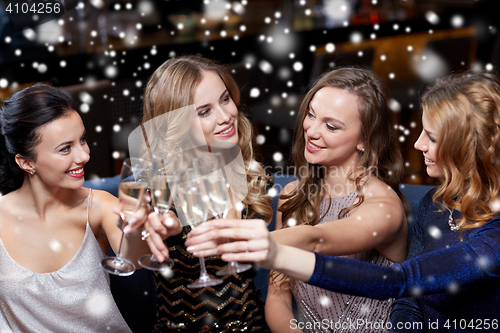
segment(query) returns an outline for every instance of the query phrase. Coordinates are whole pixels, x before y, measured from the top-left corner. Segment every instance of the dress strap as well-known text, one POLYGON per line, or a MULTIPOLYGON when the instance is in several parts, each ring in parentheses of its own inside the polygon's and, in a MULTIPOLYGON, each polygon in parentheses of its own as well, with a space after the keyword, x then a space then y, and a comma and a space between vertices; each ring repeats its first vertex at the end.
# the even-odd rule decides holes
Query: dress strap
POLYGON ((371 177, 372 177, 373 173, 370 173, 368 177, 365 181, 361 186, 362 189, 371 177))
POLYGON ((87 208, 86 215, 87 223, 89 222, 88 218, 89 216, 89 212, 91 201, 91 196, 92 190, 93 189, 89 188, 89 193, 88 197, 87 208))

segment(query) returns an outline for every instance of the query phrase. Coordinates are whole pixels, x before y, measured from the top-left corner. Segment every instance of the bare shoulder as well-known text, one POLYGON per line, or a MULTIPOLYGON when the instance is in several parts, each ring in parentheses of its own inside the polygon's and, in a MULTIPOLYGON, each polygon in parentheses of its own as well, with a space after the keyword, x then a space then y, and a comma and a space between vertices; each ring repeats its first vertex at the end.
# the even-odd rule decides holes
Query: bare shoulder
POLYGON ((94 216, 94 217, 98 217, 102 218, 106 214, 111 213, 112 208, 118 204, 118 200, 116 197, 105 191, 92 189, 92 197, 91 210, 94 216))
POLYGON ((371 177, 368 181, 363 188, 363 193, 365 196, 366 200, 380 201, 393 203, 401 205, 401 201, 399 197, 395 191, 388 185, 379 179, 375 177, 371 177))
POLYGON ((363 192, 365 199, 363 203, 359 208, 364 207, 373 213, 376 209, 390 218, 383 219, 386 223, 391 224, 396 227, 405 222, 405 212, 401 200, 395 191, 388 185, 379 179, 374 177, 372 177, 363 188, 363 192))

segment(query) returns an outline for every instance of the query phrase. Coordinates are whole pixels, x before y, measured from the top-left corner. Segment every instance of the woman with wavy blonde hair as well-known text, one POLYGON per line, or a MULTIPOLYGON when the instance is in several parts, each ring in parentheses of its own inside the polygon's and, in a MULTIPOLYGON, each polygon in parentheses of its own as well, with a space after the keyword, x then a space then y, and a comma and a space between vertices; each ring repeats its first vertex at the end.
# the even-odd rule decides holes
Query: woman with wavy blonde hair
MULTIPOLYGON (((260 266, 276 270, 312 285, 341 293, 380 299, 395 298, 390 321, 377 326, 386 329, 392 328, 394 332, 470 332, 478 330, 498 332, 498 307, 500 296, 500 77, 494 73, 469 71, 450 75, 433 84, 422 96, 423 130, 414 147, 422 152, 429 177, 442 179, 442 184, 428 193, 420 202, 408 259, 392 268, 309 252, 275 243, 262 222, 250 224, 246 221, 216 221, 194 231, 190 238, 192 249, 199 256, 221 252, 223 260, 245 260, 257 262, 260 266), (239 241, 213 248, 213 240, 219 237, 232 238, 239 241), (205 233, 218 228, 217 233, 205 233)), ((374 323, 363 322, 361 327, 373 327, 374 323)))
MULTIPOLYGON (((245 208, 241 212, 240 218, 261 218, 269 222, 272 216, 269 197, 266 193, 270 180, 261 164, 254 160, 252 124, 239 109, 240 93, 235 82, 225 67, 205 58, 194 56, 185 56, 167 61, 154 72, 147 85, 144 98, 143 128, 147 133, 149 147, 154 153, 170 150, 175 152, 182 150, 183 156, 195 157, 197 144, 203 144, 211 151, 216 144, 238 145, 245 169, 233 171, 243 175, 246 197, 241 198, 245 208), (194 119, 199 127, 190 127, 194 119)), ((173 278, 167 279, 161 274, 156 274, 158 290, 158 315, 155 332, 243 331, 267 331, 260 292, 253 282, 256 271, 252 270, 224 277, 224 282, 220 285, 190 291, 186 286, 194 280, 199 273, 198 259, 187 252, 184 243, 191 227, 183 227, 178 223, 166 227, 153 212, 145 226, 151 235, 147 239, 152 251, 160 261, 169 256, 174 260, 173 278)), ((205 258, 208 274, 213 275, 226 264, 218 257, 205 258)), ((230 189, 234 192, 230 178, 230 189)))

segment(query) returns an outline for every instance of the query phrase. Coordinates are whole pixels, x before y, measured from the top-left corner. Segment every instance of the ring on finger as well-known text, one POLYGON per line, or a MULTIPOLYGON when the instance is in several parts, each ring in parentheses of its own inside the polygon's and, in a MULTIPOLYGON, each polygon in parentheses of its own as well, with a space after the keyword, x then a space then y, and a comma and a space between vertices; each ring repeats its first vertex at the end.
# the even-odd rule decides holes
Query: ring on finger
POLYGON ((141 240, 143 240, 143 241, 147 239, 150 235, 150 233, 145 230, 144 229, 141 233, 141 240))

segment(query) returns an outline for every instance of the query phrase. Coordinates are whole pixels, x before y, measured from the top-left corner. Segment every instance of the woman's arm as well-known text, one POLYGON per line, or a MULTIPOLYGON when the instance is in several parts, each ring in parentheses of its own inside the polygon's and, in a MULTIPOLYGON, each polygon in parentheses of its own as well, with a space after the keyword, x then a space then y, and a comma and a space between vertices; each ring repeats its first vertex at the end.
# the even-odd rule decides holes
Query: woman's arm
POLYGON ((465 240, 455 245, 427 253, 390 267, 382 266, 350 259, 316 254, 278 244, 271 238, 264 224, 249 220, 245 221, 231 220, 210 222, 195 229, 190 234, 188 251, 193 252, 197 256, 204 256, 208 251, 212 256, 215 244, 215 253, 222 253, 222 260, 251 261, 265 268, 279 271, 284 274, 322 288, 337 292, 370 298, 383 299, 411 296, 416 292, 422 295, 446 292, 452 282, 464 287, 473 284, 478 284, 490 277, 500 277, 500 219, 489 221, 465 240), (213 243, 213 239, 226 238, 236 241, 224 244, 213 243), (435 278, 429 281, 429 275, 435 278), (316 262, 310 256, 315 256, 316 262), (314 267, 311 272, 311 262, 314 267))
MULTIPOLYGON (((360 206, 350 212, 348 217, 314 226, 304 225, 274 231, 270 234, 279 243, 307 250, 329 255, 346 255, 364 252, 375 248, 380 253, 392 261, 401 262, 406 258, 406 246, 407 228, 406 221, 401 201, 395 192, 385 184, 377 179, 372 179, 364 188, 365 200, 360 206)), ((297 182, 293 182, 283 188, 283 193, 289 193, 297 186, 297 182)), ((279 211, 277 217, 281 215, 279 211)))
MULTIPOLYGON (((107 192, 94 190, 92 191, 93 196, 92 203, 98 215, 98 219, 100 222, 100 226, 106 237, 114 252, 117 253, 119 248, 122 234, 122 231, 117 224, 122 222, 116 220, 120 218, 113 212, 113 208, 118 205, 118 199, 107 192)), ((139 269, 138 260, 142 255, 149 253, 148 244, 141 239, 141 229, 135 229, 135 230, 123 238, 122 251, 123 256, 133 262, 139 269)), ((138 224, 143 223, 147 219, 147 215, 145 207, 142 207, 134 216, 138 224)))
MULTIPOLYGON (((279 274, 277 278, 274 281, 270 281, 268 285, 268 291, 265 308, 266 316, 266 321, 272 332, 287 332, 292 331, 291 326, 292 321, 294 318, 292 303, 293 295, 289 285, 280 286, 281 284, 287 277, 279 272, 271 272, 274 274, 279 274)), ((276 216, 275 229, 281 229, 282 225, 281 217, 281 213, 276 216)), ((301 330, 292 330, 296 332, 301 330)))
POLYGON ((279 287, 284 276, 280 275, 276 281, 269 283, 268 293, 267 295, 265 307, 266 321, 272 332, 301 332, 301 330, 297 329, 292 330, 291 326, 294 318, 292 306, 292 293, 290 289, 283 289, 279 287))

